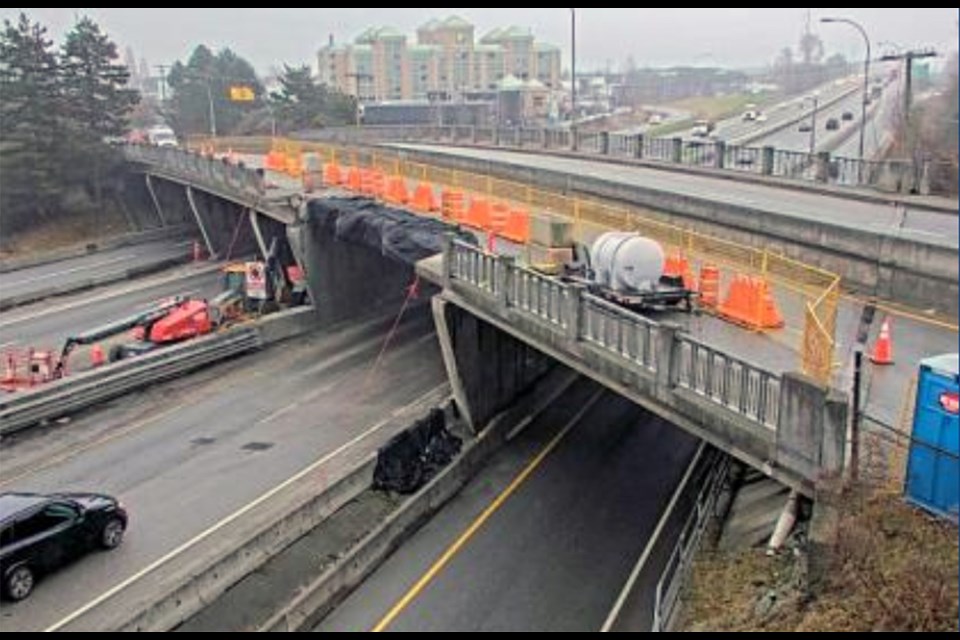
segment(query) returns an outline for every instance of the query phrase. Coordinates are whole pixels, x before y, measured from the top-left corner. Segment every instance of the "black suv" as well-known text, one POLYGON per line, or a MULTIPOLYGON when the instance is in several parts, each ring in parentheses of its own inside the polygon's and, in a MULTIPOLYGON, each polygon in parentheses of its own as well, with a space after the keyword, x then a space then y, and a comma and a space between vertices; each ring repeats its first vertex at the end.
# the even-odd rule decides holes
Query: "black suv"
POLYGON ((42 495, 18 493, 2 493, 0 497, 0 572, 2 595, 12 601, 23 600, 31 594, 38 576, 51 572, 95 548, 112 549, 121 544, 127 524, 127 514, 124 508, 115 498, 97 494, 70 494, 42 495))

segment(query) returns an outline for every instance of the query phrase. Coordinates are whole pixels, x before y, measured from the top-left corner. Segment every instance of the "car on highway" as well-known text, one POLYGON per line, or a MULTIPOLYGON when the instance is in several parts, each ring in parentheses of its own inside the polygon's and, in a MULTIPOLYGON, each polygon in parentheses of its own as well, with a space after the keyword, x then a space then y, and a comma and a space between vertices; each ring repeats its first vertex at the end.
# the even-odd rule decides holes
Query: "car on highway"
POLYGON ((715 132, 716 126, 713 122, 706 120, 699 120, 695 122, 690 135, 697 138, 708 138, 715 132))
POLYGON ((126 509, 117 499, 106 495, 90 493, 72 493, 45 495, 25 493, 2 493, 0 498, 0 585, 3 598, 13 601, 22 601, 31 594, 38 579, 75 560, 86 553, 97 548, 108 550, 114 549, 122 543, 128 520, 126 509))
POLYGON ((829 118, 826 123, 826 130, 831 131, 836 131, 840 129, 840 121, 836 118, 829 118))
POLYGON ((855 118, 854 114, 852 112, 848 111, 842 114, 842 120, 846 122, 850 122, 854 120, 855 118))
POLYGON ((798 130, 801 133, 809 133, 813 131, 813 124, 809 121, 805 120, 800 123, 798 130))

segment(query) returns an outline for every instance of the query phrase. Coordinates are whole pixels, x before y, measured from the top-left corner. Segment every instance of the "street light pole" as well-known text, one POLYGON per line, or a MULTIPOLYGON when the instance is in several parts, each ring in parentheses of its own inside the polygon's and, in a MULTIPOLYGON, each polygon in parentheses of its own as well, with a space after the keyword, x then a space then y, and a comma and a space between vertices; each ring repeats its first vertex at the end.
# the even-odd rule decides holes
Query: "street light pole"
POLYGON ((577 67, 576 40, 576 8, 570 8, 571 16, 571 79, 572 91, 571 95, 572 99, 572 126, 575 126, 578 109, 577 67))
POLYGON ((206 86, 209 106, 209 115, 212 139, 217 137, 217 129, 215 108, 210 80, 205 82, 206 86))
POLYGON ((867 109, 869 96, 870 68, 871 60, 871 44, 868 36, 865 30, 860 24, 853 20, 848 18, 824 17, 820 21, 825 24, 838 23, 846 24, 853 27, 860 33, 864 40, 866 47, 866 53, 864 69, 864 92, 862 104, 862 113, 859 146, 859 157, 858 182, 862 184, 863 180, 863 176, 865 149, 865 137, 867 109))

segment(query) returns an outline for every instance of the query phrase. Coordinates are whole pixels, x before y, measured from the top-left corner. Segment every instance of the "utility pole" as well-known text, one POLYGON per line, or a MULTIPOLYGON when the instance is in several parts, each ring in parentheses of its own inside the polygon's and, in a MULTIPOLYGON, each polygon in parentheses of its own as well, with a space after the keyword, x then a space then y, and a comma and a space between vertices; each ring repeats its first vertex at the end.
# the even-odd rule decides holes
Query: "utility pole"
POLYGON ((913 99, 913 64, 915 60, 935 57, 939 54, 932 50, 924 50, 920 51, 914 50, 900 54, 883 56, 880 60, 884 62, 888 62, 901 61, 905 62, 904 116, 905 126, 908 130, 910 125, 910 117, 913 99))
POLYGON ((361 95, 361 80, 372 80, 374 75, 370 74, 357 72, 347 73, 346 77, 354 79, 356 88, 356 99, 357 103, 356 108, 356 126, 358 129, 361 125, 361 102, 362 104, 361 95))
POLYGON ((167 65, 156 65, 156 69, 158 69, 160 73, 159 91, 160 99, 161 103, 165 102, 166 98, 167 70, 170 67, 167 65))

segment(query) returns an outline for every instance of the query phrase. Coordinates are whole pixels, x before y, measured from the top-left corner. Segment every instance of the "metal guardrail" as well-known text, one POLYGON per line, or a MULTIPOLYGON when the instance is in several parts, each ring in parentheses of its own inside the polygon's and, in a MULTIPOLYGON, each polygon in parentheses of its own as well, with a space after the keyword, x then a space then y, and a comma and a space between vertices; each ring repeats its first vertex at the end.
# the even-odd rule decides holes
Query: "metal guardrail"
POLYGON ((862 161, 854 158, 834 157, 828 152, 814 154, 747 145, 736 145, 706 140, 686 140, 682 138, 657 138, 642 134, 631 135, 550 129, 514 127, 471 127, 457 126, 364 127, 358 130, 335 130, 315 132, 310 139, 334 142, 415 142, 434 141, 456 144, 492 145, 509 148, 536 148, 628 159, 642 159, 682 165, 734 171, 801 181, 853 187, 873 187, 886 191, 905 193, 930 193, 932 176, 953 175, 952 180, 939 178, 935 182, 956 187, 956 166, 925 159, 916 163, 908 160, 862 161))
POLYGON ((244 328, 201 339, 182 345, 166 348, 144 356, 119 362, 97 370, 77 375, 32 391, 17 394, 0 401, 0 436, 6 436, 43 421, 61 417, 139 388, 178 376, 188 371, 237 355, 260 348, 262 338, 256 328, 244 328))
POLYGON ((503 308, 532 316, 566 337, 598 348, 626 365, 655 373, 663 366, 668 366, 677 385, 766 429, 776 429, 779 422, 780 376, 770 371, 684 335, 676 336, 673 348, 676 354, 675 363, 658 363, 655 355, 663 352, 661 325, 650 319, 586 293, 583 287, 565 283, 514 264, 512 260, 487 254, 477 247, 454 241, 450 249, 448 268, 451 280, 466 284, 501 304, 503 308))
POLYGON ((716 502, 730 468, 730 457, 720 456, 708 473, 697 498, 695 507, 687 521, 658 581, 655 593, 654 616, 652 631, 657 632, 669 631, 677 611, 683 584, 692 568, 693 560, 709 520, 714 512, 716 502))

